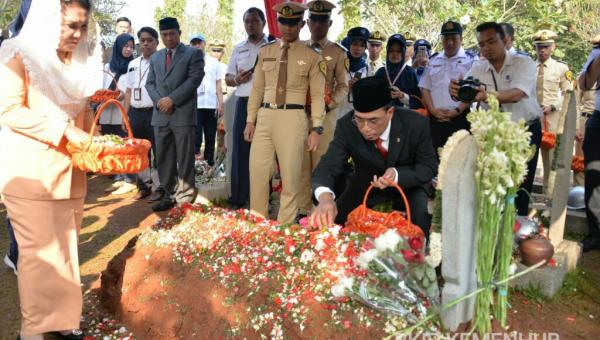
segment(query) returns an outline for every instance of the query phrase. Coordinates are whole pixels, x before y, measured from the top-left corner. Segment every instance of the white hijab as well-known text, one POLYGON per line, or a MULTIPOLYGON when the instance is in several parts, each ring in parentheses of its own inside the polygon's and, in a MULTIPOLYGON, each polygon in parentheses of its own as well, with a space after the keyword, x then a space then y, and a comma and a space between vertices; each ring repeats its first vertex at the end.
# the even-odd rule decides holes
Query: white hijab
POLYGON ((74 110, 65 110, 65 108, 78 106, 97 89, 101 88, 101 84, 97 84, 98 79, 97 72, 102 67, 101 60, 101 51, 98 36, 99 31, 90 14, 88 33, 80 41, 72 55, 71 63, 67 65, 61 62, 57 54, 57 49, 59 45, 62 21, 62 9, 61 0, 33 0, 32 4, 22 29, 17 37, 4 41, 0 50, 0 62, 7 63, 17 52, 22 58, 30 80, 30 84, 44 95, 65 113, 74 118, 79 113, 74 110))

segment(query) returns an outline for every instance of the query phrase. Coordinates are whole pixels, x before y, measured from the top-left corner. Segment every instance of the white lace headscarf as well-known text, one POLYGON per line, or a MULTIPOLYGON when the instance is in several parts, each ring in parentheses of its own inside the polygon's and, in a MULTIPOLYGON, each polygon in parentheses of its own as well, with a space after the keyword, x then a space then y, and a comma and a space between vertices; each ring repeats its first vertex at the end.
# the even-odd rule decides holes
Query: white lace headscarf
POLYGON ((33 0, 32 4, 22 29, 17 37, 4 41, 0 50, 0 62, 7 63, 17 52, 22 58, 30 80, 30 84, 44 95, 65 113, 74 118, 78 114, 77 110, 67 109, 78 106, 102 84, 97 84, 98 74, 101 67, 101 51, 99 42, 97 25, 90 14, 87 33, 80 41, 72 55, 71 63, 67 65, 61 62, 57 54, 57 49, 59 45, 62 21, 62 9, 61 0, 33 0))

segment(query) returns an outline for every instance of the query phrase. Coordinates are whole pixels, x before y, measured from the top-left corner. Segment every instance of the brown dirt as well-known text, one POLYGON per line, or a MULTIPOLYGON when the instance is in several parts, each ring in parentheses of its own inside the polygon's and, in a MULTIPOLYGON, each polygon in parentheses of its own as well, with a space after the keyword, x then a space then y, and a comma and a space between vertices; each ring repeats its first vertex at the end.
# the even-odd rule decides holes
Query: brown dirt
MULTIPOLYGON (((123 285, 128 290, 120 290, 127 300, 113 298, 121 306, 126 306, 123 320, 139 339, 166 339, 175 338, 174 334, 198 334, 197 338, 222 338, 230 335, 227 330, 245 315, 243 305, 225 298, 230 293, 214 285, 200 280, 196 272, 173 264, 168 253, 151 254, 152 261, 146 261, 143 255, 134 254, 120 265, 127 265, 123 285), (210 321, 212 333, 198 326, 210 321), (133 284, 137 275, 138 284, 133 284), (192 296, 197 300, 188 300, 192 296)), ((97 293, 100 285, 99 275, 107 266, 108 262, 123 250, 131 239, 154 223, 161 216, 150 211, 150 203, 131 201, 133 194, 113 196, 104 193, 103 189, 111 183, 107 177, 95 176, 90 179, 80 240, 80 266, 84 291, 87 296, 97 293)), ((512 328, 526 334, 530 331, 538 333, 558 332, 561 339, 595 339, 600 331, 600 250, 584 254, 580 268, 585 272, 576 292, 566 294, 552 300, 539 303, 521 294, 512 294, 509 320, 512 328)), ((0 339, 13 339, 17 336, 20 322, 19 303, 15 275, 6 269, 0 272, 0 339)), ((0 205, 0 253, 2 257, 7 252, 8 240, 4 222, 6 211, 4 206, 0 205)), ((367 333, 348 335, 339 330, 329 333, 334 338, 362 338, 367 333)), ((118 287, 120 274, 112 277, 118 287)), ((84 305, 86 311, 99 306, 84 305)), ((316 313, 329 313, 325 311, 315 310, 316 313)), ((122 260, 131 255, 123 255, 122 260)), ((117 289, 112 294, 119 294, 117 289)))

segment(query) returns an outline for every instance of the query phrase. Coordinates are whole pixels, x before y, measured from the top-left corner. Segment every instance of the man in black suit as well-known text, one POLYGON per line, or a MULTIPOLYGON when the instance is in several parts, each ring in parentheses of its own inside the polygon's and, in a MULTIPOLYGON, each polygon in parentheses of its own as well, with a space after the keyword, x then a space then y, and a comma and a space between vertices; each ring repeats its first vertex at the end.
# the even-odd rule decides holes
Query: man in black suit
POLYGON ((412 215, 412 222, 420 227, 427 234, 429 229, 430 217, 427 210, 428 188, 430 182, 437 172, 438 162, 433 148, 427 119, 410 110, 392 106, 389 85, 383 78, 370 77, 362 79, 355 83, 352 89, 355 111, 338 120, 333 140, 314 172, 312 179, 314 196, 319 203, 311 217, 312 224, 319 225, 344 224, 350 211, 360 205, 364 194, 370 184, 380 189, 373 192, 366 203, 370 207, 388 201, 393 201, 393 208, 400 211, 404 206, 401 196, 395 188, 390 186, 394 181, 404 190, 408 199, 412 215), (332 189, 350 157, 354 161, 355 171, 350 176, 349 185, 337 200, 332 189))

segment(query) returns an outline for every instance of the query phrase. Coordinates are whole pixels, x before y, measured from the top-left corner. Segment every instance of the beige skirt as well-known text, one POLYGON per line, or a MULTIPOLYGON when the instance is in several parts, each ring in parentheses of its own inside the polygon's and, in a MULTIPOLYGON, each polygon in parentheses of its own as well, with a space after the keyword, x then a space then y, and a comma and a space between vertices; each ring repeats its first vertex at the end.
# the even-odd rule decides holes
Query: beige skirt
POLYGON ((83 199, 37 201, 4 195, 4 202, 15 233, 19 249, 18 268, 18 285, 22 318, 21 327, 21 335, 29 335, 79 328, 82 309, 82 293, 80 283, 78 252, 78 236, 83 214, 83 199))

